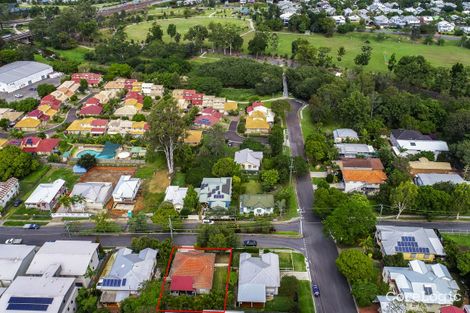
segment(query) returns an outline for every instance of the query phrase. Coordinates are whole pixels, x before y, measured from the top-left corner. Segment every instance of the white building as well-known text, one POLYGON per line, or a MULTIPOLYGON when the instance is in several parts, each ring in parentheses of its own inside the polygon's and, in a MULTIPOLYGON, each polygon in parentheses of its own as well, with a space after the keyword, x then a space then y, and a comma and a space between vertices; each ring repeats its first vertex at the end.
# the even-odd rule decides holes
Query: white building
POLYGON ((2 182, 0 182, 0 207, 5 207, 7 203, 17 195, 19 191, 19 182, 17 178, 12 177, 7 180, 8 181, 2 182))
POLYGON ((65 181, 62 179, 58 179, 51 183, 47 183, 39 184, 37 187, 25 202, 26 208, 35 208, 43 210, 52 210, 55 206, 60 196, 65 193, 66 189, 65 185, 65 181))
POLYGON ((342 158, 347 158, 366 157, 370 157, 374 155, 375 151, 373 147, 369 145, 363 144, 356 144, 342 143, 338 143, 340 144, 335 144, 335 146, 338 150, 339 156, 342 158))
POLYGON ((235 152, 234 162, 238 164, 243 168, 243 170, 252 172, 259 171, 263 157, 263 152, 254 151, 248 148, 235 152))
POLYGON ((102 210, 106 205, 110 199, 112 195, 112 189, 113 191, 112 183, 106 182, 87 182, 83 183, 77 183, 73 188, 72 192, 70 193, 70 197, 78 196, 83 197, 83 201, 76 203, 71 206, 71 212, 81 212, 90 211, 96 213, 102 210))
POLYGON ((13 92, 19 89, 40 81, 48 78, 49 74, 53 73, 53 68, 46 64, 36 62, 28 61, 16 61, 0 67, 0 92, 13 92))
POLYGON ((424 135, 418 131, 410 130, 396 129, 392 131, 390 137, 390 141, 392 145, 392 149, 396 155, 402 156, 406 157, 406 156, 420 153, 426 151, 431 152, 437 157, 440 153, 449 151, 448 145, 445 141, 433 140, 430 136, 424 135))
POLYGON ((47 273, 41 276, 23 276, 17 277, 4 293, 0 299, 0 312, 25 313, 34 312, 57 313, 73 313, 76 309, 76 298, 79 290, 75 286, 73 278, 56 277, 51 273, 47 273))
POLYGON ((13 281, 17 276, 25 275, 26 271, 32 260, 35 254, 35 246, 25 245, 12 245, 0 244, 0 287, 8 287, 13 281))
POLYGON ((134 202, 140 187, 141 183, 141 179, 137 178, 133 178, 129 175, 122 175, 119 180, 112 194, 113 199, 115 203, 132 203, 134 202))
POLYGON ((88 287, 90 283, 89 273, 97 269, 99 263, 98 252, 98 248, 99 244, 89 241, 67 240, 57 240, 54 242, 47 242, 39 249, 26 273, 28 275, 42 275, 48 272, 54 271, 58 276, 65 277, 71 277, 75 279, 75 285, 88 287))
POLYGON ((449 33, 454 31, 455 25, 454 23, 450 23, 446 21, 441 21, 437 23, 437 29, 439 33, 449 33))
POLYGON ((272 253, 261 254, 260 257, 253 257, 248 253, 240 253, 239 276, 237 302, 241 305, 253 306, 262 304, 263 305, 274 296, 278 294, 278 289, 280 285, 279 255, 272 253))
POLYGON ((435 184, 442 183, 450 183, 455 184, 470 183, 470 182, 465 181, 462 177, 455 173, 450 173, 446 174, 440 173, 419 173, 415 176, 414 180, 415 184, 419 186, 431 186, 435 184))
POLYGON ((142 83, 142 93, 146 96, 155 97, 160 96, 158 97, 162 97, 164 92, 164 88, 163 85, 156 85, 152 83, 142 83))
MULTIPOLYGON (((389 284, 394 293, 401 296, 408 307, 406 309, 411 309, 413 304, 420 302, 424 304, 428 312, 438 313, 441 307, 447 305, 452 305, 459 290, 459 287, 449 272, 446 266, 439 264, 426 264, 422 261, 417 260, 409 261, 409 267, 384 267, 383 272, 383 281, 389 284)), ((388 304, 383 298, 380 306, 388 306, 388 304)))
POLYGON ((164 201, 167 202, 172 203, 173 206, 178 212, 182 210, 184 206, 184 199, 186 196, 188 189, 189 188, 185 188, 177 186, 169 186, 166 188, 164 201))
POLYGON ((157 261, 157 256, 158 250, 148 248, 143 250, 136 254, 127 248, 122 248, 117 251, 113 257, 113 263, 109 271, 105 272, 98 282, 96 288, 102 291, 100 302, 104 304, 114 304, 122 301, 132 295, 137 295, 140 289, 146 281, 152 279, 157 261))

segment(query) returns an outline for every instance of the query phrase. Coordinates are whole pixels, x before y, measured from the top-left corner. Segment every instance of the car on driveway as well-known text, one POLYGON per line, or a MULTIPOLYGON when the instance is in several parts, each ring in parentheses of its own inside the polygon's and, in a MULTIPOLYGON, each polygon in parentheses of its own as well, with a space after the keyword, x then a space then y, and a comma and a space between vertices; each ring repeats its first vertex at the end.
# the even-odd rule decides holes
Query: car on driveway
POLYGON ((23 229, 32 229, 36 230, 40 228, 40 225, 36 224, 25 224, 23 227, 23 229))
POLYGON ((203 219, 202 222, 202 224, 207 224, 211 225, 214 224, 214 221, 213 221, 209 219, 203 219))
POLYGON ((314 296, 316 297, 320 296, 320 290, 318 286, 319 285, 313 284, 312 287, 312 291, 314 296))
POLYGON ((257 241, 255 240, 244 240, 243 243, 244 246, 247 247, 256 247, 257 245, 257 241))
POLYGON ((11 239, 7 239, 5 242, 5 244, 20 244, 24 241, 20 238, 9 238, 11 239))
POLYGON ((14 97, 17 98, 21 98, 24 96, 21 94, 15 94, 14 97))
POLYGON ((22 200, 18 199, 17 199, 13 202, 13 206, 16 207, 18 207, 22 202, 22 200))

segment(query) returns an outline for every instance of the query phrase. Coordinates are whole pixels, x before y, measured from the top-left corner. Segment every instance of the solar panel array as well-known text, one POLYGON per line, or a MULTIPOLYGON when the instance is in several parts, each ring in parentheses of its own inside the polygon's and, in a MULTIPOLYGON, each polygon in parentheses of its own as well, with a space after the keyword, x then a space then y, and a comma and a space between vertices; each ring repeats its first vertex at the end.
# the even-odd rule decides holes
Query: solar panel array
POLYGON ((116 287, 125 286, 127 281, 126 279, 103 279, 102 286, 107 287, 116 287))
POLYGON ((53 298, 39 297, 10 297, 8 303, 7 310, 14 311, 12 310, 35 311, 47 311, 49 305, 53 303, 53 298))
POLYGON ((417 242, 415 241, 415 237, 411 236, 402 236, 402 241, 398 241, 396 246, 395 249, 396 252, 409 253, 420 253, 429 254, 430 250, 431 249, 427 248, 419 247, 417 242))

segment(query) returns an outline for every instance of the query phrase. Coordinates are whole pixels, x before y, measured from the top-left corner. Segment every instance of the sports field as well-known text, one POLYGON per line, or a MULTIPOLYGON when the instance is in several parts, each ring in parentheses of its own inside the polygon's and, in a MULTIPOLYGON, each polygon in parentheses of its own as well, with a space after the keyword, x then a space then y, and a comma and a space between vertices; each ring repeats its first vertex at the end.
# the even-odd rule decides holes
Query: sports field
POLYGON ((163 19, 152 21, 147 21, 127 26, 125 30, 128 35, 129 39, 133 39, 138 41, 145 40, 149 29, 152 25, 155 22, 160 25, 164 33, 163 39, 168 42, 170 39, 166 32, 167 28, 169 24, 176 24, 177 32, 184 36, 191 26, 200 25, 208 26, 211 22, 216 23, 223 23, 221 24, 231 23, 241 27, 241 33, 246 32, 249 28, 248 20, 244 20, 236 18, 209 17, 205 16, 196 16, 187 19, 183 18, 163 19))
MULTIPOLYGON (((445 41, 445 46, 429 45, 425 45, 420 42, 413 42, 408 37, 395 35, 387 35, 387 39, 380 41, 377 40, 377 34, 371 33, 352 33, 344 35, 336 34, 333 37, 329 38, 319 34, 314 34, 308 35, 282 32, 277 35, 279 35, 279 46, 277 52, 280 55, 291 54, 291 42, 298 38, 303 38, 308 40, 316 47, 327 47, 331 49, 330 55, 333 56, 334 63, 341 67, 351 68, 355 66, 354 61, 355 56, 360 53, 362 44, 363 46, 367 40, 373 49, 370 62, 366 69, 376 71, 387 71, 387 62, 392 53, 396 54, 397 59, 406 55, 422 55, 435 66, 451 66, 458 61, 470 67, 470 50, 457 46, 459 41, 445 41), (346 54, 341 61, 336 61, 337 49, 342 46, 346 49, 346 54)), ((244 36, 244 45, 246 50, 248 42, 252 37, 253 33, 244 36)))

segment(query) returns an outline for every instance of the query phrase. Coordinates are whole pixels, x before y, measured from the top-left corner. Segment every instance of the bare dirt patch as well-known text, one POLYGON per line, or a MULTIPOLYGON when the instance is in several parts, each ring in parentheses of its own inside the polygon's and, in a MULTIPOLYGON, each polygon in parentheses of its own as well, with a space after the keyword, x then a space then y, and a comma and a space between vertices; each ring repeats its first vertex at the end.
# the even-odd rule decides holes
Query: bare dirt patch
POLYGON ((148 191, 152 193, 160 193, 165 192, 166 188, 170 185, 170 179, 168 175, 168 171, 166 170, 159 170, 154 174, 152 178, 148 183, 148 191))
POLYGON ((129 175, 133 176, 136 172, 136 168, 132 167, 94 167, 88 171, 88 172, 81 176, 80 182, 111 182, 114 188, 115 187, 119 179, 122 175, 129 175))

